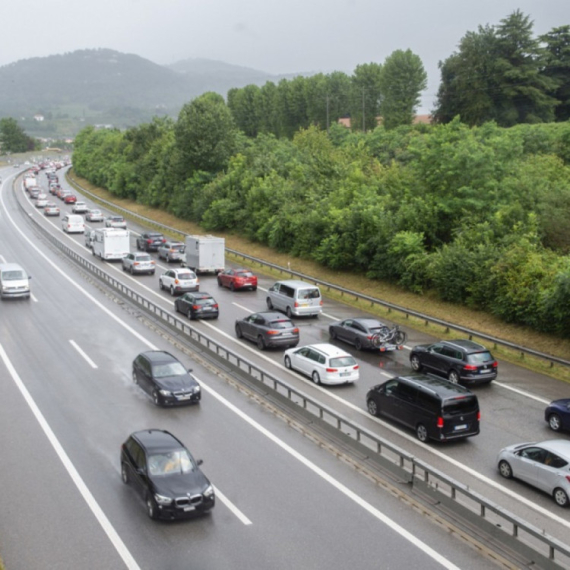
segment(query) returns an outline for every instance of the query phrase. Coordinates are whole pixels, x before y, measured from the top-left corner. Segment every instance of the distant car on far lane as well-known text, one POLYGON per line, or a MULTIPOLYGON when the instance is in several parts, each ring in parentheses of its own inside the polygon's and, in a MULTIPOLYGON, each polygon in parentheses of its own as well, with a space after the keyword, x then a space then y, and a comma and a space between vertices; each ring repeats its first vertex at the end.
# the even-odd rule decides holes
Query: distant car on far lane
POLYGON ((102 212, 98 209, 89 209, 85 216, 86 220, 90 222, 103 222, 104 218, 102 212))
POLYGON ((52 202, 48 202, 44 208, 44 215, 47 216, 59 216, 60 214, 60 210, 56 203, 52 202))
POLYGON ((76 201, 72 208, 72 212, 80 214, 89 212, 89 209, 86 203, 82 201, 76 201))
POLYGON ((126 229, 127 225, 125 220, 122 216, 112 215, 105 218, 105 227, 110 227, 115 228, 126 229))
POLYGON ((168 241, 163 243, 159 246, 157 251, 159 259, 164 259, 168 263, 175 261, 183 261, 184 257, 184 250, 185 246, 184 243, 168 241))

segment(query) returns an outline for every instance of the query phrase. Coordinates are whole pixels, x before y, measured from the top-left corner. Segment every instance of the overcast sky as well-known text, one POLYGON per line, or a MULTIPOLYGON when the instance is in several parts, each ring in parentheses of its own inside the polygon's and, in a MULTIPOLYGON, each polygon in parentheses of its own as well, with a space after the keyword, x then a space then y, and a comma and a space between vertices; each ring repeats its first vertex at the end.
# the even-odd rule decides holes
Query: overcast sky
POLYGON ((438 62, 450 56, 466 32, 475 31, 479 25, 495 25, 518 8, 533 20, 535 36, 545 33, 555 27, 570 24, 570 0, 356 0, 18 0, 12 4, 11 24, 4 20, 0 33, 0 66, 31 57, 40 57, 90 48, 106 48, 139 55, 156 63, 165 64, 188 58, 205 58, 253 68, 275 74, 299 72, 327 72, 339 70, 350 74, 359 63, 382 62, 395 50, 409 48, 421 58, 428 75, 428 89, 424 92, 420 113, 431 110, 440 79, 438 62))

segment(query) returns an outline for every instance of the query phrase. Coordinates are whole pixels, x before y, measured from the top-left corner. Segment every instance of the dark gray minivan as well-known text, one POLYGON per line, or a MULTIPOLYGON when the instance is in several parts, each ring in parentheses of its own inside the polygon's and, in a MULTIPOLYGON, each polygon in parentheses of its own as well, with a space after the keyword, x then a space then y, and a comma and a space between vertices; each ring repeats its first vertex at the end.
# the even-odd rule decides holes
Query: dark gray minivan
POLYGON ((425 442, 429 439, 440 441, 446 441, 478 435, 480 431, 480 412, 477 396, 464 387, 441 378, 437 378, 422 374, 413 374, 393 378, 370 389, 366 396, 367 408, 372 415, 390 418, 413 429, 420 441, 425 442))

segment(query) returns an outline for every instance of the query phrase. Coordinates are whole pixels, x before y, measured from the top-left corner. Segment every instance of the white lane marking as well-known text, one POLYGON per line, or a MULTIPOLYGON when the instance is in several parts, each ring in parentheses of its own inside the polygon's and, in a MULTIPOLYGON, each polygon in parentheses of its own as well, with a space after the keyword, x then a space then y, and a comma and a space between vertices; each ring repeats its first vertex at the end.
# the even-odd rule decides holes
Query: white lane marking
POLYGON ((494 380, 493 385, 500 386, 500 387, 526 397, 547 405, 549 405, 550 401, 520 389, 512 387, 506 384, 495 381, 494 380))
POLYGON ((6 262, 5 258, 1 255, 0 256, 0 260, 2 263, 6 263, 6 262))
POLYGON ((86 361, 92 368, 97 369, 98 367, 90 358, 78 345, 75 341, 71 340, 69 340, 70 343, 75 349, 86 361))
POLYGON ((252 523, 226 496, 220 491, 218 487, 215 487, 215 491, 216 497, 220 499, 234 514, 244 525, 251 525, 252 523))
POLYGON ((16 224, 10 215, 5 205, 2 194, 0 194, 0 203, 4 209, 7 217, 15 228, 25 241, 56 271, 73 286, 84 295, 95 305, 121 326, 152 350, 158 350, 160 349, 131 327, 103 305, 47 257, 26 235, 16 224))
POLYGON ((133 570, 140 570, 140 568, 93 496, 68 456, 19 376, 8 357, 2 345, 0 343, 0 357, 35 417, 75 485, 120 556, 128 569, 133 570))
POLYGON ((246 422, 316 474, 355 503, 429 556, 449 570, 460 570, 454 564, 376 508, 341 483, 300 453, 287 444, 220 395, 206 386, 206 390, 223 404, 246 422))
POLYGON ((34 302, 38 302, 38 299, 32 294, 34 293, 30 293, 31 298, 34 302))
MULTIPOLYGON (((371 415, 365 410, 355 405, 323 387, 315 385, 312 381, 288 369, 283 365, 270 359, 265 355, 232 337, 209 323, 205 322, 203 324, 214 329, 221 335, 237 343, 241 348, 256 354, 257 357, 263 359, 297 379, 302 381, 336 401, 370 420, 374 421, 386 429, 428 452, 448 462, 484 483, 489 485, 520 502, 570 529, 570 523, 547 510, 485 476, 439 451, 420 442, 405 432, 371 415)), ((393 378, 392 374, 383 371, 379 373, 388 378, 393 378)))

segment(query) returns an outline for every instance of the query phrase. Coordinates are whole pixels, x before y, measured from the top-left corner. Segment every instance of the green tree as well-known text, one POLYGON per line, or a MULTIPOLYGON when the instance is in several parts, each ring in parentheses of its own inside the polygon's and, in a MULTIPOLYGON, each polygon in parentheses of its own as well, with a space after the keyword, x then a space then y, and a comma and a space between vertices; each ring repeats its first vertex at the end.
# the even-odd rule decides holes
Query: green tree
POLYGON ((209 92, 193 100, 182 108, 175 126, 175 135, 179 156, 177 173, 179 180, 184 180, 199 170, 215 173, 225 168, 236 147, 237 131, 234 120, 223 98, 218 94, 209 92))
POLYGON ((427 88, 427 76, 420 58, 409 50, 397 50, 386 58, 382 71, 382 99, 380 107, 384 125, 388 129, 403 125, 408 125, 412 123, 416 109, 420 101, 420 93, 427 88))
POLYGON ((27 135, 14 118, 2 118, 0 121, 0 150, 4 153, 8 152, 15 153, 27 152, 37 148, 38 142, 31 137, 27 135))
POLYGON ((375 63, 361 64, 356 67, 351 78, 351 105, 350 112, 352 128, 361 129, 368 131, 375 129, 377 125, 377 120, 381 113, 380 108, 382 97, 382 65, 375 63))
POLYGON ((570 117, 570 25, 566 25, 561 27, 555 28, 545 35, 541 36, 540 40, 546 45, 545 50, 544 69, 543 74, 551 79, 556 83, 550 93, 558 102, 555 112, 556 121, 567 121, 570 117))

